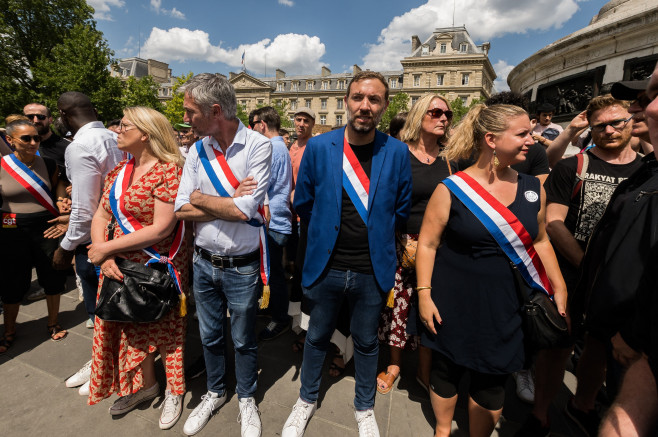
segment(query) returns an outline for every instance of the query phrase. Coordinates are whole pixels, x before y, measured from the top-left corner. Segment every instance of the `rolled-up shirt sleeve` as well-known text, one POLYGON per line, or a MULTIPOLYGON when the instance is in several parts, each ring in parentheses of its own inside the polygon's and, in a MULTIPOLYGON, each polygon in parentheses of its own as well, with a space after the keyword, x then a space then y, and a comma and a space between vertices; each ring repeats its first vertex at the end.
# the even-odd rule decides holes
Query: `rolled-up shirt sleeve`
POLYGON ((189 199, 192 192, 198 188, 197 177, 198 159, 198 155, 196 147, 191 147, 189 150, 188 156, 185 163, 175 203, 175 212, 181 209, 183 205, 191 203, 189 199))
POLYGON ((67 173, 70 177, 72 188, 71 196, 72 204, 68 230, 60 245, 65 250, 73 250, 81 244, 90 242, 91 221, 99 203, 103 179, 102 171, 97 160, 92 152, 88 150, 84 145, 72 143, 66 150, 65 155, 67 173))
POLYGON ((257 187, 252 194, 239 197, 233 199, 237 208, 250 219, 256 216, 259 205, 263 205, 270 182, 272 148, 270 140, 256 142, 249 150, 247 174, 253 177, 258 183, 257 187))

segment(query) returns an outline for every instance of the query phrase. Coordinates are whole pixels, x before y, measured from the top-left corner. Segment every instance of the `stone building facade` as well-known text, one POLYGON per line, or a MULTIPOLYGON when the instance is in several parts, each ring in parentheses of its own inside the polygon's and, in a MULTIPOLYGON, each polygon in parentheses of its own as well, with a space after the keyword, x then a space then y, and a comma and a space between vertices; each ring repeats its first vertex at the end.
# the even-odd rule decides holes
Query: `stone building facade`
POLYGON ((658 0, 612 0, 605 4, 587 26, 543 48, 517 65, 509 74, 507 80, 512 90, 527 95, 534 109, 536 105, 546 102, 554 104, 557 108, 555 121, 566 123, 585 108, 592 97, 609 91, 611 84, 623 80, 638 80, 647 78, 658 61, 658 0))
MULTIPOLYGON (((424 93, 432 92, 445 95, 450 101, 460 97, 467 105, 474 99, 485 98, 491 94, 496 75, 488 58, 489 44, 476 45, 464 27, 436 28, 431 36, 423 42, 416 36, 412 37, 411 55, 401 60, 402 70, 380 72, 388 81, 391 97, 403 91, 409 96, 409 107, 424 93)), ((323 132, 345 124, 346 118, 343 100, 349 80, 362 69, 355 64, 351 72, 334 74, 326 67, 322 67, 320 74, 287 76, 284 71, 277 69, 274 77, 257 78, 245 72, 229 74, 229 80, 235 88, 238 102, 248 112, 260 105, 267 105, 277 101, 288 102, 288 115, 291 119, 296 109, 307 106, 316 112, 316 132, 323 132)))
POLYGON ((151 59, 146 60, 138 57, 133 57, 120 60, 117 67, 111 71, 111 74, 124 80, 132 76, 139 79, 149 74, 160 86, 158 93, 159 100, 164 103, 172 98, 173 94, 173 85, 174 81, 168 64, 163 62, 151 59))

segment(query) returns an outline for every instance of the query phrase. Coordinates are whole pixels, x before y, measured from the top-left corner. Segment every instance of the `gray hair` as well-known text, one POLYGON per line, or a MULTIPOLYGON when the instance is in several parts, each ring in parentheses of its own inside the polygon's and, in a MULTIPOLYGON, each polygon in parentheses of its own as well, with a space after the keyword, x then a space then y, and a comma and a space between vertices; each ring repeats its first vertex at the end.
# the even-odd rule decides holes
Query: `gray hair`
POLYGON ((236 119, 237 107, 237 102, 234 88, 222 74, 201 73, 193 77, 183 85, 182 91, 192 97, 195 103, 200 107, 204 114, 208 115, 213 105, 217 104, 221 107, 225 119, 230 120, 236 119))
POLYGON ((24 126, 31 127, 36 129, 35 125, 30 121, 26 119, 19 119, 7 124, 6 129, 7 136, 8 135, 13 137, 14 132, 19 129, 19 128, 24 126))

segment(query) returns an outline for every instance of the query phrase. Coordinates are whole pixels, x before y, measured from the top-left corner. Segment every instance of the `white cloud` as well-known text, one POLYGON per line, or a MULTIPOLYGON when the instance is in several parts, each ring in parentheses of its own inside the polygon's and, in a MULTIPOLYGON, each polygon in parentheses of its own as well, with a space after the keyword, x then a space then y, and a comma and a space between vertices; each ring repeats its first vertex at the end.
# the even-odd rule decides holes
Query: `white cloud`
POLYGON ((324 45, 317 36, 312 36, 296 34, 284 34, 278 35, 272 40, 268 38, 251 44, 243 44, 233 48, 225 48, 220 44, 215 46, 211 44, 208 33, 201 30, 193 30, 182 28, 173 28, 165 30, 154 27, 142 48, 143 56, 164 61, 179 61, 194 60, 215 63, 223 63, 233 67, 241 67, 241 55, 245 51, 245 62, 248 70, 262 75, 266 65, 270 74, 277 67, 289 74, 306 73, 314 71, 319 73, 321 66, 326 64, 319 62, 326 50, 324 45))
POLYGON ((151 9, 155 11, 157 14, 161 14, 168 15, 174 18, 181 19, 185 20, 185 14, 175 8, 175 7, 170 10, 162 8, 162 0, 150 0, 151 9))
MULTIPOLYGON (((578 9, 577 0, 538 0, 520 5, 517 0, 461 0, 454 14, 454 22, 456 26, 465 25, 472 38, 476 41, 482 41, 512 33, 524 33, 531 30, 538 31, 561 27, 578 9)), ((396 17, 381 31, 376 44, 369 45, 369 51, 363 58, 363 63, 366 68, 380 70, 401 69, 399 60, 411 53, 411 35, 418 35, 424 41, 436 27, 451 27, 453 22, 453 10, 445 0, 429 0, 424 4, 396 17)))
POLYGON ((291 7, 295 4, 294 3, 292 0, 278 0, 278 2, 279 4, 291 7))
POLYGON ((110 7, 115 7, 119 8, 124 6, 125 2, 122 0, 87 0, 87 4, 92 7, 93 7, 95 11, 93 16, 96 20, 100 20, 113 21, 110 12, 110 7))
POLYGON ((510 89, 507 83, 507 76, 512 70, 515 66, 507 64, 507 62, 503 60, 498 60, 493 66, 494 69, 497 76, 496 80, 494 82, 494 87, 496 92, 509 91, 510 89))

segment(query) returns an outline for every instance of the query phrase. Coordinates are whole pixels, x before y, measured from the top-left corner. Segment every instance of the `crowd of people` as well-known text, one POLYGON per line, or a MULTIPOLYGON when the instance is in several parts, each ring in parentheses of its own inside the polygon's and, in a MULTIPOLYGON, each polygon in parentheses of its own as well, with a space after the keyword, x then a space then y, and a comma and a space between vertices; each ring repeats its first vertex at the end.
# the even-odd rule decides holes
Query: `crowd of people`
POLYGON ((461 381, 467 377, 469 435, 490 436, 504 411, 506 381, 513 375, 520 399, 534 404, 517 437, 550 435, 549 408, 562 383, 567 365, 573 363, 578 387, 564 412, 586 436, 653 435, 658 426, 658 340, 657 251, 658 165, 651 145, 658 142, 658 68, 648 80, 614 83, 609 94, 600 94, 564 128, 552 122, 555 107, 544 101, 531 116, 525 97, 509 92, 493 95, 456 122, 449 102, 442 95, 428 94, 391 120, 389 134, 376 130, 389 103, 389 86, 382 75, 368 70, 355 74, 345 90, 346 126, 314 137, 315 112, 308 107, 295 110, 293 143, 273 106, 252 110, 247 127, 238 119, 234 88, 222 75, 203 73, 184 84, 184 121, 173 126, 160 112, 144 107, 125 107, 123 117, 103 125, 87 95, 66 91, 57 102, 61 135, 53 133, 51 109, 39 103, 27 103, 21 115, 9 116, 1 142, 0 199, 3 218, 0 243, 14 250, 1 252, 3 331, 0 354, 7 353, 21 336, 16 322, 20 304, 30 289, 33 266, 48 307, 47 333, 56 342, 69 334, 58 322, 59 300, 69 273, 77 276, 93 342, 90 361, 66 381, 93 405, 116 393, 120 397, 109 407, 110 415, 122 415, 161 395, 154 362, 159 353, 167 376, 159 427, 168 430, 182 417, 186 380, 184 357, 188 317, 197 317, 203 355, 194 367, 205 369, 207 390, 186 418, 183 429, 187 436, 198 434, 227 399, 227 342, 233 341, 236 386, 242 437, 259 437, 263 430, 255 395, 258 390, 258 342, 273 340, 292 328, 297 335, 291 350, 303 354, 299 396, 280 434, 284 437, 301 437, 316 410, 327 352, 331 358, 330 377, 339 377, 353 360, 355 377, 354 414, 360 436, 380 436, 374 412, 376 393, 389 394, 400 376, 403 354, 418 350, 416 381, 428 393, 435 418, 435 436, 450 436, 461 381), (178 298, 165 316, 143 323, 111 320, 96 314, 99 297, 109 282, 128 283, 126 261, 162 267, 172 276, 178 298), (544 292, 570 330, 557 345, 544 349, 531 341, 522 314, 524 293, 544 292), (256 316, 267 307, 272 321, 257 334, 256 316), (380 343, 386 347, 387 367, 378 370, 380 343))

